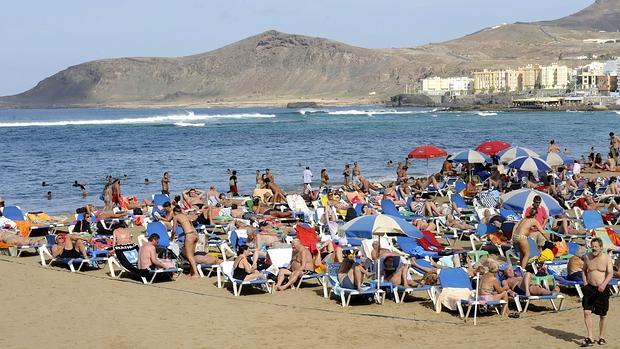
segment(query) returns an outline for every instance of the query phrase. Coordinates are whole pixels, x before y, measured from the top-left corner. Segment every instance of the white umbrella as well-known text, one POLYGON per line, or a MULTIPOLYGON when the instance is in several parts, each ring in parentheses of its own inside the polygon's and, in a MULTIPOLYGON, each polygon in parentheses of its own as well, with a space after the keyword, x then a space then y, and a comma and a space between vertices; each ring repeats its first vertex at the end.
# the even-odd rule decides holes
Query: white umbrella
POLYGON ((537 153, 532 150, 528 148, 514 146, 502 151, 497 154, 500 162, 509 162, 519 157, 525 156, 536 157, 540 157, 537 153))

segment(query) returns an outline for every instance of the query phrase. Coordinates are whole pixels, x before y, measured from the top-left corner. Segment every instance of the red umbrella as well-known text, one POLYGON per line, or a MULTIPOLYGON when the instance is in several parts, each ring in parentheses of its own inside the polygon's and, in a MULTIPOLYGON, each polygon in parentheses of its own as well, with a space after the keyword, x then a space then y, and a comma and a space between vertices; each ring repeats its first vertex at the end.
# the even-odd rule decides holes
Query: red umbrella
POLYGON ((446 156, 448 155, 446 151, 442 149, 432 145, 424 145, 414 148, 408 155, 409 158, 424 159, 428 159, 438 157, 446 156))
POLYGON ((446 151, 438 147, 431 145, 425 145, 414 148, 408 155, 409 158, 423 159, 427 159, 427 176, 428 174, 428 159, 433 158, 440 157, 448 155, 446 151))
POLYGON ((501 151, 511 147, 511 144, 509 143, 497 140, 490 140, 492 141, 487 141, 482 143, 475 148, 475 150, 486 154, 490 156, 495 155, 501 151))

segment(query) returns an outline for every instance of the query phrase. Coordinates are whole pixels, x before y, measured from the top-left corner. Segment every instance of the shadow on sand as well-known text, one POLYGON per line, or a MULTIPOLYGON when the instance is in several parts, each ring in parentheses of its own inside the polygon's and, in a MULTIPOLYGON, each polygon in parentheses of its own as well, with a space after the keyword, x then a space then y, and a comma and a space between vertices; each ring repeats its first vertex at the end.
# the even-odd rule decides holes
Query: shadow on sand
POLYGON ((583 337, 579 335, 561 330, 560 329, 548 328, 540 326, 535 326, 532 328, 545 334, 553 337, 567 342, 576 344, 580 344, 583 337))

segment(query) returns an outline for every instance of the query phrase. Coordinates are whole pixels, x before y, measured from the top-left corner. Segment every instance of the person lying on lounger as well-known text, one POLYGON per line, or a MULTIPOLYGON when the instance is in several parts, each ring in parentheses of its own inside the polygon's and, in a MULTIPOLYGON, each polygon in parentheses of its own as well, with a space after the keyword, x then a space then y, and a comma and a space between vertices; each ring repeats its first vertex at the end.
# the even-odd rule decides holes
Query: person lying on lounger
POLYGON ((89 241, 90 239, 83 238, 78 235, 74 234, 63 233, 59 233, 56 237, 56 244, 52 246, 51 251, 53 257, 70 258, 76 259, 81 258, 88 259, 87 251, 83 241, 89 241))
POLYGON ((3 229, 0 228, 0 242, 9 244, 22 245, 35 245, 40 244, 45 242, 45 237, 31 238, 27 238, 20 235, 18 231, 15 230, 3 229))
POLYGON ((286 289, 298 281, 301 276, 308 273, 313 273, 315 268, 313 259, 311 253, 306 247, 302 245, 300 239, 294 239, 292 242, 293 252, 289 269, 283 268, 279 269, 276 285, 276 290, 281 291, 286 289), (284 281, 288 276, 288 282, 284 283, 284 281))
POLYGON ((407 287, 420 287, 424 284, 413 280, 409 274, 407 265, 403 263, 398 263, 399 256, 386 256, 383 263, 383 267, 382 271, 384 276, 386 280, 390 282, 394 285, 407 287))
POLYGON ((183 199, 188 206, 193 209, 201 209, 204 205, 203 197, 205 194, 204 192, 193 188, 192 188, 187 191, 182 193, 183 199))
POLYGON ((112 238, 112 242, 113 246, 119 245, 132 244, 132 235, 127 228, 127 224, 123 221, 117 223, 112 227, 113 233, 112 238))
POLYGON ((355 263, 353 259, 345 258, 341 264, 339 269, 337 278, 341 287, 349 289, 360 289, 364 281, 364 277, 371 276, 360 263, 355 263))
POLYGON ((501 283, 506 287, 518 295, 523 296, 532 296, 545 295, 558 294, 560 290, 557 284, 553 291, 551 291, 538 284, 532 283, 531 282, 532 273, 526 272, 524 276, 516 276, 514 270, 510 267, 505 270, 506 279, 501 283))

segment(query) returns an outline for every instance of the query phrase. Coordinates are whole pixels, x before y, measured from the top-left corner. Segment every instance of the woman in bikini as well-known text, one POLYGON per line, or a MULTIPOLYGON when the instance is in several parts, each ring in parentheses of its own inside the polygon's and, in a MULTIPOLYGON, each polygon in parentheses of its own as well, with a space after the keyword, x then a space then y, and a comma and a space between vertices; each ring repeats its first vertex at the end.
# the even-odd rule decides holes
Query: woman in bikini
POLYGON ((506 302, 506 306, 503 307, 502 315, 505 315, 507 311, 508 293, 508 287, 502 287, 497 279, 496 274, 500 268, 498 264, 494 259, 487 258, 481 264, 476 271, 481 274, 479 288, 479 299, 485 301, 495 301, 502 300, 506 302))
POLYGON ((543 295, 550 295, 559 293, 559 286, 556 285, 553 291, 547 289, 538 284, 531 284, 531 273, 526 271, 525 276, 516 276, 514 270, 510 267, 505 270, 506 279, 502 281, 503 288, 507 288, 512 291, 517 295, 522 296, 527 296, 534 295, 532 296, 543 295))
POLYGON ((538 232, 543 232, 544 230, 539 222, 535 218, 537 214, 538 210, 536 207, 532 206, 527 216, 516 225, 513 230, 512 240, 514 245, 519 249, 520 253, 520 263, 519 263, 522 268, 525 268, 529 260, 530 252, 529 244, 527 240, 531 232, 532 228, 536 227, 538 232))
POLYGON ((341 264, 338 273, 338 280, 340 284, 343 288, 352 289, 360 289, 365 275, 368 275, 368 272, 364 269, 362 265, 354 263, 353 259, 345 258, 341 264))

